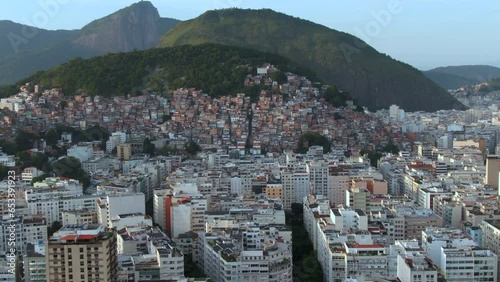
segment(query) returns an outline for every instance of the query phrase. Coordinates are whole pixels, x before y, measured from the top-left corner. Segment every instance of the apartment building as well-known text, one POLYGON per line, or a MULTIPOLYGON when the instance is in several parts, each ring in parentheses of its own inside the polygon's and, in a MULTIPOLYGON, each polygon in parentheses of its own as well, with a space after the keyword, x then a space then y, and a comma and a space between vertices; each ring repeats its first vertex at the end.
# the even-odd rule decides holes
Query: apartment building
POLYGON ((438 264, 441 275, 448 281, 457 281, 455 282, 466 281, 497 281, 498 269, 498 256, 490 250, 470 247, 450 248, 441 247, 441 258, 438 264))
POLYGON ((145 195, 142 193, 122 193, 124 194, 109 195, 97 201, 97 215, 98 223, 106 226, 109 228, 113 228, 113 221, 120 218, 121 215, 136 214, 145 214, 145 195))
POLYGON ((421 232, 422 236, 422 248, 430 259, 437 264, 440 262, 442 253, 442 248, 448 249, 457 248, 475 248, 479 245, 474 241, 465 233, 462 230, 453 228, 429 227, 421 232))
POLYGON ((147 280, 176 281, 186 281, 184 275, 184 254, 178 249, 170 238, 157 227, 145 226, 130 226, 119 230, 117 238, 119 261, 118 271, 119 281, 143 281, 147 280))
POLYGON ((290 209, 292 203, 302 203, 303 198, 311 193, 311 187, 310 176, 308 172, 305 164, 301 165, 297 165, 293 171, 288 169, 281 172, 281 178, 283 186, 284 202, 283 202, 285 209, 290 209))
POLYGON ((499 184, 500 162, 500 156, 498 155, 488 155, 486 159, 486 175, 485 179, 486 183, 495 189, 499 190, 499 184))
POLYGON ((340 169, 335 169, 329 172, 327 182, 328 180, 328 193, 324 196, 327 196, 331 204, 337 206, 341 206, 339 205, 346 206, 346 191, 350 188, 351 184, 351 179, 348 173, 348 171, 340 169))
POLYGON ((83 209, 81 210, 72 210, 62 211, 62 225, 74 224, 78 225, 89 224, 94 224, 98 223, 97 220, 97 210, 83 209))
POLYGON ((128 160, 131 158, 132 154, 132 145, 128 143, 121 143, 117 145, 117 158, 120 160, 128 160))
POLYGON ((174 185, 171 189, 155 190, 153 204, 154 220, 159 226, 163 228, 169 237, 176 238, 181 234, 189 231, 200 232, 204 231, 204 213, 209 206, 209 202, 206 197, 199 193, 197 185, 193 183, 184 183, 174 185))
POLYGON ((25 252, 27 244, 37 242, 40 240, 47 240, 47 219, 41 216, 20 216, 12 218, 8 215, 1 217, 0 224, 0 250, 8 251, 13 247, 9 243, 9 239, 12 238, 12 234, 15 234, 15 248, 20 251, 25 252))
POLYGON ((117 244, 116 233, 108 230, 102 225, 66 225, 57 232, 46 245, 46 273, 47 280, 57 282, 76 281, 112 282, 117 281, 117 244))
POLYGON ((492 250, 499 255, 500 251, 500 220, 496 219, 484 219, 481 225, 482 233, 482 240, 483 244, 482 247, 487 248, 492 250))
POLYGON ((200 261, 200 266, 204 273, 214 281, 250 281, 289 282, 293 281, 292 266, 292 255, 290 246, 291 232, 287 230, 285 238, 280 236, 282 230, 272 234, 267 230, 254 227, 249 227, 242 229, 232 231, 230 237, 226 237, 221 233, 217 234, 207 233, 201 233, 198 241, 200 261))
POLYGON ((398 256, 397 276, 401 282, 438 282, 438 268, 434 265, 432 261, 425 256, 417 252, 413 252, 398 256))

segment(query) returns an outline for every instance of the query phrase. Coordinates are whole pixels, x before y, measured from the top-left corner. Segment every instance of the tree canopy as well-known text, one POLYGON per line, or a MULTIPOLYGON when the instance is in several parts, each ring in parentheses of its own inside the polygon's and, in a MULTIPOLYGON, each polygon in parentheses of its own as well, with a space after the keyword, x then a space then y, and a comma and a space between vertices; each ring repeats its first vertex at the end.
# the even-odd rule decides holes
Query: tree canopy
POLYGON ((143 151, 145 154, 149 154, 150 156, 154 156, 155 154, 156 148, 155 150, 155 145, 152 143, 151 142, 149 138, 145 138, 144 142, 143 143, 143 151))
MULTIPOLYGON (((245 76, 255 72, 255 67, 268 62, 283 70, 306 76, 311 79, 315 79, 316 75, 312 72, 293 63, 281 56, 269 53, 265 53, 249 49, 212 44, 206 44, 198 46, 184 46, 169 48, 152 49, 144 51, 136 51, 125 53, 111 54, 86 60, 80 59, 75 59, 44 72, 40 72, 18 83, 34 82, 48 88, 61 87, 66 95, 73 95, 80 92, 107 97, 130 94, 141 95, 143 91, 164 93, 169 90, 184 87, 200 89, 214 97, 244 93, 248 90, 243 83, 245 76)), ((276 71, 273 75, 277 81, 284 81, 284 74, 276 71)), ((259 85, 257 87, 256 92, 260 92, 259 85)))
POLYGON ((323 152, 326 153, 330 152, 331 148, 331 142, 324 136, 316 132, 307 132, 302 135, 299 139, 297 143, 297 147, 296 152, 299 153, 303 154, 307 153, 308 148, 312 146, 322 146, 323 148, 323 152))
POLYGON ((201 151, 201 147, 194 141, 190 141, 186 144, 185 149, 188 154, 193 156, 200 151, 201 151))
POLYGON ((341 107, 345 106, 347 101, 349 100, 353 100, 351 96, 350 96, 348 92, 344 92, 340 91, 334 86, 329 86, 326 91, 325 90, 322 97, 327 101, 327 102, 336 107, 341 107))
POLYGON ((81 182, 84 188, 88 187, 90 184, 90 178, 82 168, 79 160, 73 157, 66 157, 51 163, 51 167, 53 171, 56 175, 73 179, 77 180, 81 182))

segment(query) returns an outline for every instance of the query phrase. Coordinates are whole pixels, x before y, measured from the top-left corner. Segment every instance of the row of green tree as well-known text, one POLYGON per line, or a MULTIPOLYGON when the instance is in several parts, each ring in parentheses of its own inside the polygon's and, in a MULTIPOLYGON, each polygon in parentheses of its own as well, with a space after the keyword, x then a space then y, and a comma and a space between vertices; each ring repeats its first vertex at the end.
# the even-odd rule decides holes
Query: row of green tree
POLYGON ((323 152, 326 153, 330 152, 331 148, 331 142, 324 136, 316 132, 305 132, 299 139, 297 143, 297 147, 295 151, 297 153, 303 154, 307 153, 309 147, 316 146, 322 146, 323 148, 323 152))
POLYGON ((176 148, 168 145, 160 149, 156 149, 155 145, 151 141, 149 138, 145 138, 143 145, 143 152, 151 156, 161 155, 166 156, 171 156, 179 154, 182 151, 188 155, 189 156, 194 156, 201 151, 201 147, 195 141, 191 140, 187 142, 182 150, 176 148))
POLYGON ((377 150, 373 150, 363 149, 360 151, 360 155, 364 156, 365 154, 369 158, 372 166, 377 167, 378 163, 378 162, 382 156, 386 153, 398 154, 400 150, 400 148, 396 145, 392 143, 388 143, 383 147, 377 150))
POLYGON ((293 242, 292 246, 294 277, 298 279, 297 281, 311 281, 309 282, 318 281, 323 281, 323 272, 317 258, 317 256, 312 243, 306 230, 304 227, 303 216, 303 211, 302 204, 297 203, 293 203, 291 207, 292 211, 286 213, 286 221, 288 226, 292 231, 293 242))
POLYGON ((342 91, 340 90, 335 86, 330 86, 325 90, 321 96, 327 102, 335 107, 344 107, 347 105, 347 101, 352 100, 355 106, 356 106, 355 110, 361 112, 365 111, 364 110, 362 106, 358 105, 349 92, 342 91))

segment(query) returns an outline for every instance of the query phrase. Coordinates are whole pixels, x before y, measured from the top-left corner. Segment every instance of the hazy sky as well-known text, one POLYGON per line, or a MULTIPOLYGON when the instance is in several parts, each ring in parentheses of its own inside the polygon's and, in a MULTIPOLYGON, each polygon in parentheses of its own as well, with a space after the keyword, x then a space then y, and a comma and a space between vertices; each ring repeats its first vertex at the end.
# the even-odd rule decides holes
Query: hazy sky
MULTIPOLYGON (((496 0, 342 0, 301 1, 291 0, 286 1, 272 0, 151 0, 162 16, 185 20, 195 17, 208 10, 233 7, 246 8, 269 8, 295 16, 313 21, 335 29, 347 32, 362 38, 379 51, 424 70, 437 66, 471 64, 492 64, 500 66, 500 1, 496 0)), ((48 29, 78 29, 93 20, 107 15, 137 1, 129 0, 18 0, 14 1, 1 1, 0 18, 48 29), (43 3, 57 3, 56 9, 46 10, 43 3)))

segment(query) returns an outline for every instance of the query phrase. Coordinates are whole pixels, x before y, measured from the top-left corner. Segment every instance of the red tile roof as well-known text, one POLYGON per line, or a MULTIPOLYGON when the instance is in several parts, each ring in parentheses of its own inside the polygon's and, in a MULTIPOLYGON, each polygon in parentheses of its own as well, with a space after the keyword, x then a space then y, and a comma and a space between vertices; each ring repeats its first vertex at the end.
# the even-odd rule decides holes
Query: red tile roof
POLYGON ((93 239, 97 237, 97 235, 92 235, 84 234, 82 235, 67 235, 61 238, 60 240, 63 241, 72 241, 76 239, 77 240, 89 240, 93 239))
POLYGON ((382 246, 377 244, 354 244, 355 248, 382 248, 382 246))

